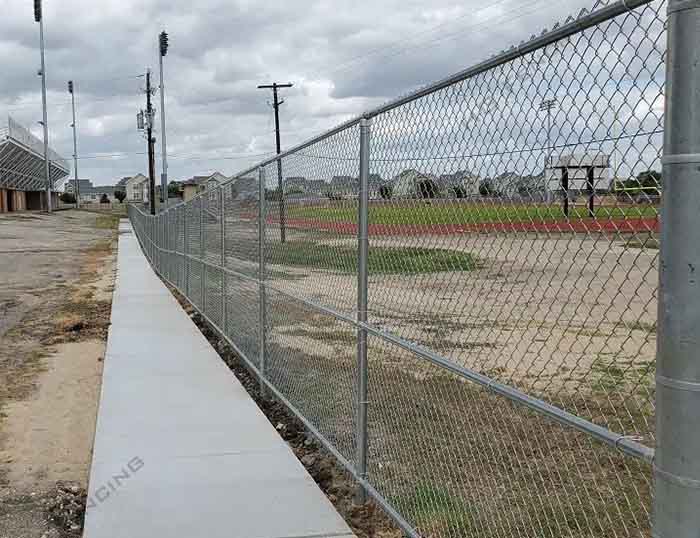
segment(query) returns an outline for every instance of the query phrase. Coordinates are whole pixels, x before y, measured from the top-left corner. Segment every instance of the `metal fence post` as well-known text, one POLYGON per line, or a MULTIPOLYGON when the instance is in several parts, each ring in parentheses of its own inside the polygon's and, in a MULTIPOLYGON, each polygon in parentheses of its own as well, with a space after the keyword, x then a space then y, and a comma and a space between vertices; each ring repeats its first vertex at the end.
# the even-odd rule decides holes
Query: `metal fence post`
POLYGON ((199 230, 200 250, 199 254, 200 260, 200 303, 201 313, 206 316, 206 288, 205 284, 206 276, 206 266, 204 262, 205 256, 204 239, 205 241, 204 224, 204 195, 200 194, 199 199, 200 213, 199 217, 200 221, 199 230))
POLYGON ((259 270, 259 359, 260 385, 261 397, 266 398, 266 388, 263 380, 266 374, 266 331, 267 327, 266 304, 266 293, 265 282, 266 274, 265 251, 266 229, 266 203, 265 174, 264 167, 259 167, 259 206, 258 229, 259 233, 258 242, 259 270))
POLYGON ((666 60, 666 81, 661 245, 656 388, 657 445, 654 466, 654 537, 659 538, 697 538, 700 531, 700 327, 700 227, 698 223, 698 208, 700 204, 700 65, 700 0, 670 0, 668 6, 668 46, 666 60))
POLYGON ((221 328, 224 336, 228 336, 227 325, 227 309, 226 294, 227 288, 226 261, 226 248, 225 231, 226 233, 225 218, 224 203, 225 199, 223 186, 219 187, 220 195, 220 224, 221 246, 221 328))
MULTIPOLYGON (((368 228, 369 170, 370 136, 371 120, 362 119, 360 125, 360 161, 358 215, 358 258, 357 321, 364 324, 367 320, 368 288, 368 259, 369 251, 368 228)), ((368 379, 367 344, 367 330, 360 327, 357 331, 357 373, 358 377, 357 396, 357 470, 360 477, 367 478, 368 427, 367 423, 368 413, 367 407, 368 379)), ((363 486, 359 485, 355 500, 359 504, 364 504, 368 498, 363 486)))
POLYGON ((187 223, 188 219, 187 210, 188 209, 185 204, 183 207, 183 216, 184 238, 184 249, 183 247, 185 265, 184 266, 185 287, 186 295, 189 300, 190 296, 190 287, 189 268, 190 264, 189 255, 189 248, 188 227, 187 223))

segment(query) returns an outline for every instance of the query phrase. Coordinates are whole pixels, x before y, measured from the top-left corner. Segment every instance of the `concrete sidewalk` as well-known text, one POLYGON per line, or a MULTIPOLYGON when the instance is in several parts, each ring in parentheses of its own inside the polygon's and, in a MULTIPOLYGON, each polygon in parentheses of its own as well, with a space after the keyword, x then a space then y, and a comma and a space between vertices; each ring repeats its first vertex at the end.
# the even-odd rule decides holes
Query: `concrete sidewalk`
POLYGON ((122 221, 120 228, 118 270, 90 479, 85 538, 235 538, 352 537, 352 532, 221 359, 151 269, 127 221, 122 221))

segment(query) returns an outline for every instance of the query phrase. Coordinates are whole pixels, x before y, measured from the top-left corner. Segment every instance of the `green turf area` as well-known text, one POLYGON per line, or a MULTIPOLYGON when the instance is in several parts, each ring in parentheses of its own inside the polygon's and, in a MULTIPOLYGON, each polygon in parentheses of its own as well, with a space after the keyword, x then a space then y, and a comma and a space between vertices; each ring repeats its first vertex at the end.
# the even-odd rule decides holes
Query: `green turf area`
MULTIPOLYGON (((369 250, 368 266, 371 274, 412 274, 448 271, 470 271, 477 268, 475 257, 469 253, 440 249, 374 247, 369 250)), ((284 245, 278 244, 270 248, 269 264, 328 270, 352 274, 357 272, 357 248, 343 246, 324 246, 308 241, 287 241, 284 245)))
MULTIPOLYGON (((480 203, 428 203, 417 201, 406 202, 402 201, 389 204, 370 204, 369 224, 388 225, 414 225, 437 224, 464 225, 482 223, 498 223, 547 222, 565 220, 560 206, 548 205, 499 205, 488 202, 480 203)), ((347 202, 340 202, 331 206, 288 206, 288 217, 339 222, 357 222, 357 209, 355 205, 347 202)), ((595 219, 600 220, 646 218, 652 218, 658 216, 658 207, 649 205, 637 206, 610 206, 600 207, 595 210, 595 219)), ((571 206, 570 220, 590 220, 587 208, 582 205, 571 206)))

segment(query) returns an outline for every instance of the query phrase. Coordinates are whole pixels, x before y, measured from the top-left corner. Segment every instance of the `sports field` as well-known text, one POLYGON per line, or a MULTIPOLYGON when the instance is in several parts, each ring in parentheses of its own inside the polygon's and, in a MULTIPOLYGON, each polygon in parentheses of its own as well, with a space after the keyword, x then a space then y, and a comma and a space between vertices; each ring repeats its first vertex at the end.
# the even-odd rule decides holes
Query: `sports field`
MULTIPOLYGON (((650 204, 640 205, 601 205, 595 208, 594 216, 590 216, 586 204, 571 204, 568 219, 559 205, 536 204, 516 204, 488 201, 479 202, 427 201, 404 200, 388 202, 370 202, 369 217, 369 235, 451 235, 469 232, 552 232, 597 233, 650 233, 659 231, 659 207, 650 204)), ((324 230, 344 234, 355 234, 357 230, 357 202, 348 200, 308 204, 287 204, 285 219, 286 226, 291 228, 324 230)), ((268 209, 268 222, 279 222, 279 212, 275 206, 268 209)))
MULTIPOLYGON (((529 204, 513 204, 486 202, 454 203, 407 201, 370 204, 369 220, 371 224, 386 225, 465 225, 481 223, 491 223, 552 222, 566 220, 561 205, 529 204)), ((653 205, 608 205, 595 208, 595 218, 590 218, 586 204, 571 204, 570 209, 569 220, 616 220, 657 218, 660 209, 653 205)), ((289 205, 288 216, 293 219, 312 219, 316 221, 346 222, 357 223, 357 205, 353 201, 342 202, 321 205, 289 205)))

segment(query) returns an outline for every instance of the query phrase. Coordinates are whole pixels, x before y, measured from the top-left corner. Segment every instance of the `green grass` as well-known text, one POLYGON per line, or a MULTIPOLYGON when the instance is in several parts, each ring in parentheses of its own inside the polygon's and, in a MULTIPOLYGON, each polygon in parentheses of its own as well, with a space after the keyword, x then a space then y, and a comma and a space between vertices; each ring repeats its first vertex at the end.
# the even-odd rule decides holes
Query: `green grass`
MULTIPOLYGON (((448 271, 471 271, 477 268, 476 258, 470 253, 442 249, 374 247, 369 252, 368 266, 371 274, 415 274, 448 271)), ((351 274, 356 273, 358 264, 356 248, 344 246, 322 246, 317 243, 308 241, 288 241, 282 246, 278 245, 272 252, 269 260, 272 264, 328 270, 351 274)))
POLYGON ((99 229, 117 229, 119 224, 119 216, 107 214, 108 215, 101 215, 97 216, 95 223, 95 227, 99 229))
MULTIPOLYGON (((410 225, 439 224, 458 225, 485 223, 498 223, 547 222, 563 220, 564 216, 560 206, 552 205, 498 205, 490 203, 429 203, 418 201, 398 201, 383 205, 370 205, 369 220, 370 224, 385 225, 410 225)), ((338 222, 357 222, 357 210, 355 205, 344 202, 339 202, 331 206, 288 206, 288 218, 299 218, 338 222)), ((597 208, 594 215, 597 220, 644 218, 652 218, 658 216, 658 208, 650 205, 642 206, 618 206, 597 208)), ((571 206, 570 220, 589 220, 587 209, 584 205, 571 206)))
POLYGON ((474 524, 468 508, 462 500, 452 495, 444 489, 429 483, 418 483, 411 493, 402 498, 398 499, 396 504, 406 513, 411 514, 421 531, 435 532, 440 535, 451 536, 467 536, 471 534, 474 524))

